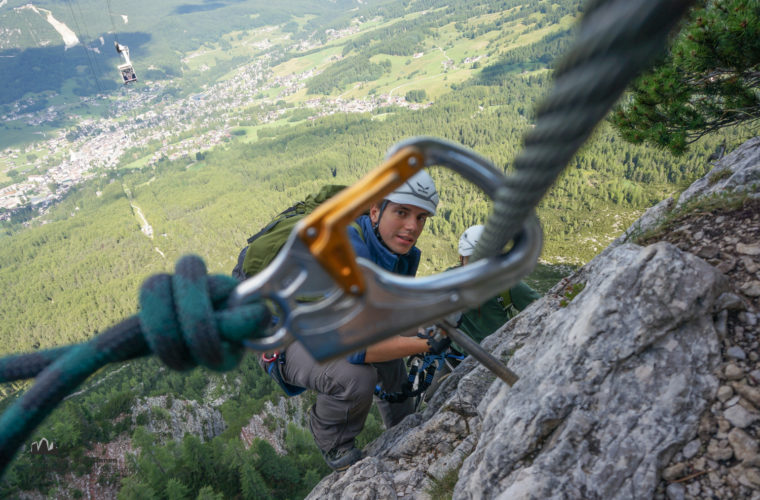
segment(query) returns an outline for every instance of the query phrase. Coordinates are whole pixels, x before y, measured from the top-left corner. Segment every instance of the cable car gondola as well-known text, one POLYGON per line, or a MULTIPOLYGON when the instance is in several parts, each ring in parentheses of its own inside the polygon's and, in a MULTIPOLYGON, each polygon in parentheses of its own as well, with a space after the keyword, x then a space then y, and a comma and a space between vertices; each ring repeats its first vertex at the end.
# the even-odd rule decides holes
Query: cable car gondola
POLYGON ((127 46, 119 44, 117 41, 114 42, 116 50, 124 59, 125 63, 118 66, 121 75, 125 85, 137 81, 137 78, 130 60, 129 53, 129 49, 127 46))

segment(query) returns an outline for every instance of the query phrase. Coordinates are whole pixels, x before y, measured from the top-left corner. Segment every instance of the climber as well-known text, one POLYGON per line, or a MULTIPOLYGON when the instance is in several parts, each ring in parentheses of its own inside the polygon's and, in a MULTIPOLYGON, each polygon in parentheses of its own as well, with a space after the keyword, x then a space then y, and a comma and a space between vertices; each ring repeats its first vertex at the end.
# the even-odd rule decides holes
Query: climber
MULTIPOLYGON (((477 308, 469 310, 463 313, 457 322, 457 327, 476 341, 479 342, 502 326, 536 299, 540 298, 540 294, 522 281, 513 287, 490 299, 477 308)), ((460 266, 467 265, 474 251, 475 247, 483 232, 485 226, 479 225, 474 225, 465 230, 460 238, 458 246, 460 266)))
MULTIPOLYGON (((380 384, 385 391, 397 392, 408 377, 403 358, 410 355, 447 349, 449 343, 447 337, 440 343, 416 336, 416 329, 407 336, 398 335, 382 341, 348 357, 318 364, 300 343, 293 343, 278 355, 278 366, 282 380, 291 387, 301 387, 314 390, 318 393, 316 402, 309 411, 310 428, 327 464, 335 471, 344 470, 362 458, 362 452, 356 448, 354 440, 361 431, 370 410, 376 385, 380 384)), ((358 227, 349 226, 349 237, 356 254, 392 272, 409 276, 416 275, 421 253, 415 245, 428 217, 435 215, 439 199, 433 180, 427 172, 420 171, 380 202, 372 205, 368 213, 356 219, 358 227)), ((393 427, 414 410, 412 399, 396 403, 378 400, 378 406, 385 428, 393 427)))
MULTIPOLYGON (((517 285, 488 300, 478 307, 467 311, 453 318, 458 328, 479 343, 486 337, 500 328, 509 320, 535 300, 541 295, 521 280, 517 285)), ((459 260, 459 266, 467 265, 484 230, 484 225, 474 225, 465 230, 461 236, 458 244, 459 260)), ((429 401, 440 385, 444 381, 459 362, 457 357, 463 354, 462 350, 454 342, 449 351, 455 356, 447 356, 446 361, 436 372, 435 377, 423 397, 423 401, 429 401)))

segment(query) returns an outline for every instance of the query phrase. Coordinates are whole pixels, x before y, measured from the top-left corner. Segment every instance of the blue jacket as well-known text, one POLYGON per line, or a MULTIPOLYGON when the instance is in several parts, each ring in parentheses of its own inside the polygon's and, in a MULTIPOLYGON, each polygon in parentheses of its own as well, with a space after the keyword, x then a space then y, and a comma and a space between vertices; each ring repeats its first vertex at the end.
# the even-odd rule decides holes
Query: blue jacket
MULTIPOLYGON (((415 276, 420 260, 421 252, 415 245, 407 254, 401 255, 393 253, 377 238, 369 216, 363 215, 355 220, 361 229, 361 234, 354 226, 349 226, 348 231, 349 239, 358 257, 366 258, 386 270, 408 276, 415 276)), ((364 364, 366 351, 360 351, 349 356, 348 360, 354 364, 364 364)))

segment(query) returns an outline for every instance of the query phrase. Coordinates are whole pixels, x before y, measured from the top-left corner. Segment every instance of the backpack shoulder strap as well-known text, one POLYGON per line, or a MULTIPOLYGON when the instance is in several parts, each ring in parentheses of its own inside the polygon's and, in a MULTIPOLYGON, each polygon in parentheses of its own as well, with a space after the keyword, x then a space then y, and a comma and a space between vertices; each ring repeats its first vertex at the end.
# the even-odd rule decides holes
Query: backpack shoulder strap
POLYGON ((361 240, 366 242, 363 232, 362 228, 361 227, 357 222, 353 221, 349 226, 354 228, 357 232, 358 233, 361 240))

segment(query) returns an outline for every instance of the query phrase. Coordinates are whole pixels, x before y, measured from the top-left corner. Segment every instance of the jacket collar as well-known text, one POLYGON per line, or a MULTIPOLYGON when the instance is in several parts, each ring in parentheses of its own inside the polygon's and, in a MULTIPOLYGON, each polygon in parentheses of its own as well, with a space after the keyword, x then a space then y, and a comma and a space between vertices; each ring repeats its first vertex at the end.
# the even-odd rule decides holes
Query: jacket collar
POLYGON ((365 242, 369 250, 372 261, 383 268, 396 273, 411 276, 415 276, 421 255, 421 251, 414 245, 408 253, 401 255, 391 252, 377 237, 371 223, 369 216, 363 215, 357 219, 362 231, 365 242))

